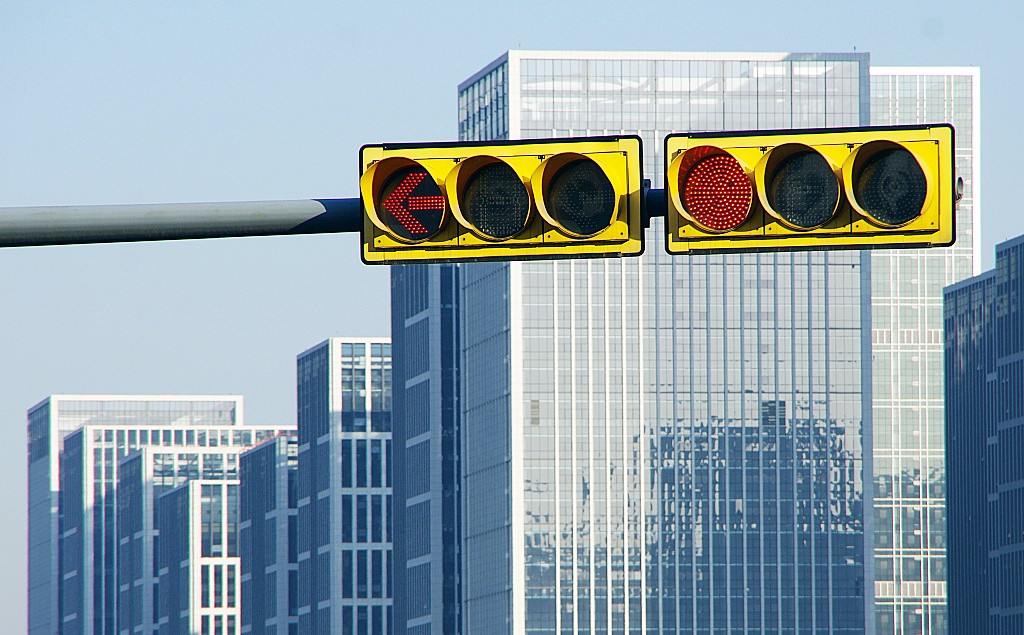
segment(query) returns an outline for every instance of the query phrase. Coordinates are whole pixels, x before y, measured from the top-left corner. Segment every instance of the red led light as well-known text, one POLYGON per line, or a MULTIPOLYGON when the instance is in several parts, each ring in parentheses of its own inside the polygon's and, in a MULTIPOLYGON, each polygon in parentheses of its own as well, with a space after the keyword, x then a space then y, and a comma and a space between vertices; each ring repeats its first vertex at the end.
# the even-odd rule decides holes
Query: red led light
POLYGON ((437 231, 437 227, 428 228, 415 216, 410 211, 442 211, 444 207, 444 197, 436 195, 413 196, 412 192, 424 181, 428 174, 424 169, 409 171, 381 203, 383 208, 407 233, 409 238, 427 235, 437 231))
POLYGON ((735 158, 727 154, 713 154, 698 160, 689 170, 680 170, 679 185, 683 205, 698 224, 709 230, 722 231, 736 228, 746 220, 749 214, 753 196, 753 186, 745 170, 735 158))

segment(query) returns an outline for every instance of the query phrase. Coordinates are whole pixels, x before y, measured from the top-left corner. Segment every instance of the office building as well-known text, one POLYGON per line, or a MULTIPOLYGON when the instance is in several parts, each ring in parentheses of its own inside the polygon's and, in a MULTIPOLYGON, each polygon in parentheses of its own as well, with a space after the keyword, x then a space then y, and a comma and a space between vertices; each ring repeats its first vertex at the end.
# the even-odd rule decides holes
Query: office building
POLYGON ((304 633, 340 632, 374 635, 390 632, 392 619, 391 546, 391 352, 389 340, 380 338, 332 338, 297 356, 298 453, 298 631, 304 633))
POLYGON ((107 496, 116 484, 116 455, 121 456, 131 448, 163 443, 163 426, 228 426, 242 423, 242 397, 233 396, 52 395, 28 410, 28 599, 29 633, 43 635, 58 633, 114 633, 114 618, 104 619, 115 614, 115 501, 107 496), (87 424, 99 426, 88 435, 79 434, 75 452, 79 458, 70 477, 63 474, 61 456, 67 435, 87 424), (76 485, 64 510, 61 506, 64 483, 76 485), (89 478, 88 489, 81 488, 83 478, 89 478), (85 445, 90 446, 88 458, 82 454, 85 445))
POLYGON ((399 533, 394 544, 394 634, 451 635, 461 633, 460 577, 461 530, 459 406, 459 334, 457 304, 460 267, 449 265, 392 267, 392 342, 394 347, 393 390, 394 483, 393 504, 394 526, 399 533))
POLYGON ((948 122, 955 126, 955 168, 966 186, 956 214, 956 243, 950 248, 923 250, 874 250, 871 255, 871 293, 873 471, 875 516, 875 599, 878 634, 940 634, 948 632, 946 610, 946 489, 943 378, 942 288, 980 271, 980 146, 980 88, 978 68, 907 68, 871 67, 871 124, 884 125, 948 122))
MULTIPOLYGON (((860 279, 860 307, 873 306, 874 316, 862 314, 858 365, 865 383, 870 336, 883 345, 874 358, 874 389, 866 383, 855 389, 887 426, 878 440, 872 440, 870 424, 854 435, 880 452, 880 466, 872 466, 873 452, 856 448, 835 458, 838 465, 851 461, 860 479, 860 458, 874 479, 883 522, 873 523, 871 512, 863 514, 877 556, 864 562, 862 583, 871 583, 876 558, 884 578, 866 592, 867 611, 876 592, 880 600, 874 618, 881 633, 946 633, 942 502, 943 471, 941 429, 942 412, 939 366, 939 288, 977 269, 979 152, 978 71, 971 68, 878 68, 867 78, 867 56, 859 57, 858 73, 843 72, 836 55, 745 56, 669 54, 624 53, 598 54, 511 52, 460 86, 460 135, 466 139, 548 137, 639 132, 647 144, 645 172, 659 186, 662 166, 660 139, 667 132, 679 130, 822 127, 841 125, 896 124, 950 121, 957 127, 957 168, 967 187, 958 212, 958 245, 947 250, 874 252, 871 261, 859 263, 870 278, 860 279), (892 482, 903 480, 909 485, 893 492, 892 482), (793 61, 791 77, 779 71, 793 61), (871 304, 864 302, 865 285, 871 291, 871 304)), ((856 483, 848 493, 870 507, 874 492, 856 483)), ((664 360, 663 368, 678 369, 680 359, 664 360)), ((685 317, 670 329, 675 340, 685 317)), ((661 540, 659 544, 671 554, 674 546, 661 540)), ((676 310, 660 322, 671 322, 676 310)), ((686 266, 691 275, 700 265, 686 266)))
MULTIPOLYGON (((868 308, 868 259, 856 252, 666 257, 655 240, 641 259, 502 263, 459 266, 456 318, 458 325, 462 627, 465 632, 524 633, 784 632, 788 629, 834 633, 863 632, 873 610, 866 590, 864 443, 870 436, 870 392, 865 385, 868 341, 862 327, 868 308)), ((659 184, 662 177, 661 137, 669 131, 867 125, 869 81, 866 54, 817 55, 509 52, 460 85, 460 138, 471 140, 638 133, 646 144, 644 175, 659 184)), ((403 280, 395 273, 392 295, 407 294, 403 280)), ((647 235, 656 237, 662 228, 657 220, 647 235)))
POLYGON ((946 288, 944 300, 945 342, 945 408, 948 497, 949 625, 952 633, 1024 633, 1024 463, 1019 459, 1024 450, 1024 236, 997 245, 995 269, 946 288))
POLYGON ((237 480, 240 476, 240 454, 253 444, 288 431, 273 427, 247 426, 231 430, 231 437, 227 440, 220 430, 195 431, 181 428, 173 430, 172 441, 181 440, 181 444, 142 447, 121 460, 118 467, 116 492, 117 534, 116 560, 117 574, 117 613, 116 632, 120 635, 155 633, 159 622, 157 586, 160 567, 168 565, 159 561, 159 521, 156 502, 161 495, 189 480, 237 480))
MULTIPOLYGON (((61 551, 63 633, 118 633, 118 547, 121 536, 117 528, 119 470, 121 459, 134 450, 154 447, 153 479, 180 481, 190 477, 202 454, 203 469, 237 475, 237 452, 277 432, 280 428, 257 426, 176 425, 143 427, 127 423, 87 423, 65 438, 65 448, 61 455, 61 512, 63 521, 61 551)), ((144 561, 142 570, 127 573, 134 584, 149 585, 152 579, 150 564, 144 561)), ((129 505, 124 512, 134 509, 136 519, 148 511, 141 506, 146 494, 137 505, 129 505)), ((143 484, 142 489, 154 488, 149 497, 164 485, 143 484)), ((140 539, 145 543, 153 538, 144 532, 140 539)))
POLYGON ((240 635, 240 562, 238 540, 238 480, 214 480, 199 479, 186 481, 157 499, 160 565, 158 595, 159 635, 240 635))
POLYGON ((241 454, 239 464, 240 490, 241 624, 241 633, 257 635, 294 635, 298 633, 297 602, 298 581, 297 548, 297 454, 298 440, 296 434, 286 434, 269 439, 241 454))

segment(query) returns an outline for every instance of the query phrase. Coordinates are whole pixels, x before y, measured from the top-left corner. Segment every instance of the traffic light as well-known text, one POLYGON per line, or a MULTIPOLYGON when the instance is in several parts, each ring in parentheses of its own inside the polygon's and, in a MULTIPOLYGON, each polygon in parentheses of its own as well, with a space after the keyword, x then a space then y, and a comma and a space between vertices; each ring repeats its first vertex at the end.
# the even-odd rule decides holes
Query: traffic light
POLYGON ((368 145, 361 148, 362 258, 365 263, 442 262, 470 260, 624 256, 636 256, 643 252, 641 142, 637 135, 530 141, 368 145))
POLYGON ((954 242, 954 207, 959 195, 954 175, 953 128, 949 124, 914 126, 680 134, 666 136, 667 252, 674 254, 701 252, 756 251, 792 249, 848 249, 947 246, 954 242))

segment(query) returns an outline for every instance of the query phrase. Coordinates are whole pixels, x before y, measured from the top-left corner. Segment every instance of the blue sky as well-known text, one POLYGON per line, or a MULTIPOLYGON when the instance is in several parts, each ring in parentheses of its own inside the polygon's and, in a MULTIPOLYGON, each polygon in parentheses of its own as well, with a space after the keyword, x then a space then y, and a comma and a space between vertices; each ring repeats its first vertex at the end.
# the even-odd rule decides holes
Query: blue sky
MULTIPOLYGON (((956 3, 948 2, 614 2, 530 2, 513 3, 221 3, 217 2, 75 3, 2 2, 0 12, 0 206, 263 200, 357 196, 357 150, 364 142, 449 140, 456 137, 456 84, 508 49, 728 51, 868 51, 874 65, 982 67, 982 263, 989 269, 995 243, 1024 233, 1011 153, 1024 143, 1018 118, 1021 102, 1019 28, 1024 12, 1019 2, 956 3)), ((0 603, 10 623, 25 623, 25 410, 51 393, 228 393, 245 395, 249 423, 280 424, 294 422, 294 355, 332 335, 388 335, 388 269, 360 265, 355 235, 0 249, 0 480, 0 505, 12 520, 0 526, 0 557, 11 573, 0 577, 0 603)))

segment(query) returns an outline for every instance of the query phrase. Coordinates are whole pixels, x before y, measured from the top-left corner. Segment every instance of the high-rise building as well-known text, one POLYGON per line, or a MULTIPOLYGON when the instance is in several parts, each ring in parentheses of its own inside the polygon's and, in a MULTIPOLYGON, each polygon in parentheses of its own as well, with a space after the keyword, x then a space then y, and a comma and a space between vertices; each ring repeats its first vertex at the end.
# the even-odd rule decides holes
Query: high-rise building
POLYGON ((198 479, 188 481, 162 495, 157 501, 157 528, 160 533, 159 554, 158 614, 160 635, 240 635, 241 610, 239 601, 240 563, 238 538, 238 480, 214 480, 198 479))
POLYGON ((1024 633, 1024 464, 1019 458, 1024 452, 1024 235, 996 246, 996 269, 946 288, 944 301, 945 339, 945 408, 948 497, 949 613, 950 633, 1024 633))
MULTIPOLYGON (((458 467, 461 508, 461 619, 464 632, 512 633, 799 632, 855 633, 869 630, 870 596, 864 525, 871 509, 864 487, 863 447, 870 436, 867 321, 869 285, 867 256, 856 252, 667 257, 655 243, 641 259, 501 263, 458 266, 455 320, 458 337, 458 467)), ((639 133, 646 145, 644 175, 660 185, 662 174, 661 137, 670 131, 867 125, 869 84, 867 54, 714 54, 519 52, 505 54, 460 86, 460 137, 469 140, 639 133)), ((405 268, 393 277, 393 297, 415 295, 405 268)), ((438 311, 441 298, 427 298, 426 311, 438 311)), ((408 310, 396 333, 415 317, 408 310)), ((416 591, 406 585, 402 605, 416 591)), ((650 237, 663 230, 656 219, 650 237)))
POLYGON ((980 85, 978 68, 906 67, 871 67, 871 124, 878 125, 948 122, 955 126, 955 163, 957 175, 964 179, 964 195, 956 212, 956 243, 950 248, 922 250, 873 250, 871 269, 872 402, 875 569, 874 587, 878 634, 946 634, 946 486, 944 422, 942 288, 980 271, 980 85))
MULTIPOLYGON (((201 461, 202 469, 221 478, 228 473, 237 478, 237 457, 241 450, 279 432, 281 428, 268 426, 207 425, 202 422, 143 426, 126 421, 113 423, 98 420, 86 424, 67 436, 60 460, 61 478, 61 586, 62 633, 95 635, 118 633, 118 540, 129 536, 118 532, 118 490, 120 461, 135 449, 154 448, 152 463, 143 463, 141 490, 153 488, 148 497, 170 482, 181 482, 188 479, 201 461), (151 467, 152 477, 146 472, 151 467)), ((144 562, 138 571, 125 570, 126 577, 132 577, 132 584, 151 585, 154 574, 150 562, 144 562)), ((125 514, 146 527, 145 515, 150 511, 143 507, 147 494, 124 507, 125 514)), ((141 538, 143 544, 153 539, 153 534, 144 533, 141 538)), ((147 597, 140 606, 147 606, 147 597)))
POLYGON ((391 545, 391 344, 386 338, 332 338, 297 356, 298 431, 298 631, 304 633, 354 633, 368 635, 389 632, 392 620, 391 545))
POLYGON ((240 492, 241 632, 256 635, 294 635, 298 633, 297 602, 297 435, 289 434, 272 438, 243 453, 239 462, 240 492))
MULTIPOLYGON (((864 85, 868 58, 862 57, 857 89, 850 90, 832 55, 749 55, 757 64, 728 55, 517 52, 501 57, 460 87, 460 134, 466 139, 543 137, 595 133, 637 132, 658 152, 665 131, 758 128, 828 127, 847 117, 847 125, 900 124, 949 121, 956 127, 957 174, 965 178, 966 192, 957 213, 957 245, 947 250, 874 252, 870 261, 870 311, 861 324, 865 340, 873 317, 873 337, 879 347, 873 358, 873 388, 863 384, 862 391, 886 427, 869 447, 880 454, 880 463, 872 466, 872 452, 860 452, 880 494, 881 521, 873 524, 871 512, 862 515, 878 545, 876 557, 865 562, 864 571, 870 581, 877 559, 883 577, 867 594, 879 594, 880 602, 875 619, 882 633, 945 633, 944 532, 941 392, 939 311, 941 285, 961 279, 978 266, 978 69, 871 69, 869 88, 864 85), (778 72, 780 59, 801 61, 790 79, 778 72), (857 98, 835 99, 835 92, 857 93, 857 98), (894 492, 893 481, 907 480, 907 488, 894 492)), ((663 160, 648 151, 645 172, 658 184, 663 160)), ((865 353, 857 364, 862 369, 868 358, 865 353)), ((871 440, 869 425, 862 438, 871 440)))
MULTIPOLYGON (((115 501, 107 496, 115 487, 117 459, 131 448, 149 444, 155 426, 222 426, 242 423, 242 398, 235 396, 52 395, 28 410, 28 610, 29 634, 50 635, 57 633, 114 633, 114 619, 104 620, 104 616, 115 614, 115 501), (76 489, 77 504, 66 510, 61 509, 63 476, 60 456, 64 449, 65 436, 86 424, 110 426, 96 431, 102 439, 79 437, 77 471, 67 482, 78 484, 86 477, 90 480, 89 490, 76 489), (89 465, 92 469, 86 474, 82 445, 90 443, 89 465), (80 564, 86 561, 98 577, 86 579, 80 564), (89 529, 88 541, 77 529, 89 529), (70 550, 63 554, 63 543, 70 550)), ((158 432, 154 444, 163 440, 158 432)))
POLYGON ((394 549, 394 633, 416 635, 456 635, 462 632, 460 615, 461 535, 459 404, 459 330, 457 304, 459 289, 459 268, 451 265, 392 266, 392 342, 394 347, 393 390, 394 451, 393 474, 393 515, 397 533, 394 549))
POLYGON ((156 502, 161 495, 189 480, 237 480, 240 476, 240 455, 252 444, 282 433, 280 428, 247 426, 233 430, 229 443, 221 443, 222 438, 217 438, 217 445, 211 445, 214 435, 195 434, 192 445, 188 445, 190 428, 173 430, 172 442, 178 437, 184 444, 145 446, 133 452, 119 462, 116 487, 117 577, 116 632, 120 635, 156 633, 159 619, 157 587, 160 569, 169 565, 159 560, 159 521, 156 502), (245 433, 237 436, 233 432, 245 433))

